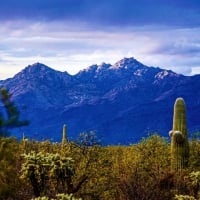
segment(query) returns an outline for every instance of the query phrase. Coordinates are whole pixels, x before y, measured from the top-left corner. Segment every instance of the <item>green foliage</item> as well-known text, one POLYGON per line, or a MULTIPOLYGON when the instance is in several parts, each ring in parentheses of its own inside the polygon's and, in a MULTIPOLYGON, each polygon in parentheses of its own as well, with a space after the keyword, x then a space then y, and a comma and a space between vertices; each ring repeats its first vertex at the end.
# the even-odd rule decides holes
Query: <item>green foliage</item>
POLYGON ((189 163, 189 167, 191 170, 196 169, 198 171, 200 171, 200 140, 196 138, 193 138, 190 143, 190 150, 189 163))
POLYGON ((17 156, 16 152, 18 151, 17 141, 13 138, 0 138, 0 196, 1 198, 0 199, 5 199, 9 197, 13 197, 15 196, 20 184, 19 178, 17 175, 17 167, 16 169, 17 163, 17 156))
MULTIPOLYGON (((38 197, 31 200, 50 200, 48 197, 44 196, 42 197, 38 197)), ((53 200, 52 198, 51 200, 53 200)))
POLYGON ((78 144, 82 146, 87 146, 87 147, 91 146, 100 145, 100 141, 97 137, 95 133, 96 132, 91 131, 87 133, 84 133, 86 132, 80 134, 79 139, 78 137, 77 144, 78 144))
POLYGON ((190 177, 192 180, 193 185, 200 187, 200 171, 196 171, 195 173, 194 171, 190 173, 190 177))
POLYGON ((58 199, 59 200, 81 200, 81 198, 77 198, 73 197, 73 194, 70 194, 70 195, 62 193, 63 194, 58 194, 56 195, 58 199))
POLYGON ((172 170, 180 170, 188 167, 189 157, 189 146, 187 133, 186 118, 186 114, 185 103, 183 99, 181 98, 177 98, 174 105, 173 127, 172 131, 169 132, 171 139, 171 166, 172 170))
POLYGON ((33 188, 34 194, 37 198, 38 197, 42 194, 46 194, 47 190, 50 188, 52 179, 54 180, 59 184, 60 180, 64 185, 64 181, 70 179, 70 178, 73 174, 73 160, 70 158, 64 158, 59 155, 60 154, 43 153, 41 152, 37 153, 32 151, 32 152, 27 154, 23 154, 25 161, 22 166, 22 174, 21 178, 23 179, 27 179, 29 180, 33 188))
POLYGON ((119 172, 120 174, 120 189, 123 196, 119 199, 124 199, 137 200, 141 199, 148 200, 164 200, 170 199, 173 195, 171 191, 172 185, 172 179, 173 175, 169 173, 170 162, 169 157, 169 147, 165 139, 160 137, 157 135, 153 135, 148 138, 142 140, 139 144, 129 147, 130 149, 119 159, 123 160, 117 165, 122 165, 119 172))
POLYGON ((200 171, 194 171, 190 172, 185 178, 185 182, 186 180, 188 190, 190 190, 190 194, 196 198, 197 199, 199 199, 200 197, 200 192, 199 194, 200 188, 200 171))
POLYGON ((193 197, 188 195, 176 195, 174 199, 175 200, 197 200, 193 197))
POLYGON ((82 133, 76 142, 69 142, 63 147, 62 145, 62 152, 61 152, 63 156, 70 156, 74 159, 75 167, 75 174, 72 178, 72 188, 71 193, 77 193, 77 195, 82 197, 85 199, 101 199, 107 195, 108 191, 112 186, 112 172, 110 169, 112 166, 112 162, 109 158, 108 154, 110 154, 107 148, 104 148, 100 146, 97 138, 93 132, 87 133, 82 133))
POLYGON ((11 138, 0 138, 0 199, 5 200, 26 200, 35 198, 52 200, 63 199, 70 197, 76 199, 78 196, 85 200, 105 200, 109 199, 116 200, 167 200, 174 199, 176 195, 185 197, 189 196, 200 200, 200 182, 199 163, 194 161, 199 159, 200 143, 198 139, 190 141, 190 161, 191 167, 181 170, 178 174, 171 171, 170 145, 165 138, 160 137, 158 134, 154 134, 136 144, 128 146, 111 146, 103 147, 97 144, 93 139, 88 142, 85 136, 82 136, 84 139, 77 143, 68 141, 64 146, 60 143, 52 143, 48 141, 37 142, 25 139, 19 142, 11 138))
POLYGON ((5 109, 5 115, 4 113, 0 113, 0 137, 4 137, 8 135, 8 129, 15 128, 15 127, 19 127, 23 126, 28 125, 28 121, 20 121, 19 116, 19 112, 15 105, 14 104, 11 100, 11 96, 8 91, 8 90, 4 88, 0 88, 0 100, 2 103, 5 109))
POLYGON ((55 199, 44 196, 42 197, 38 197, 31 200, 81 200, 81 198, 77 198, 73 197, 73 194, 70 194, 70 195, 62 193, 63 194, 57 194, 56 197, 58 198, 55 199))

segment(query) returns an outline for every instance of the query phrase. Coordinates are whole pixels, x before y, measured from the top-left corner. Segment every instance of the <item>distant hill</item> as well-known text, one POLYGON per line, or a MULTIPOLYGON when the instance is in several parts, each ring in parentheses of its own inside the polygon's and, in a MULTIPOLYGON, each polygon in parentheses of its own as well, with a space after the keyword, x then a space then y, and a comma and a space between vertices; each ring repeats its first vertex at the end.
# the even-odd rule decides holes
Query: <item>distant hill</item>
POLYGON ((103 144, 126 144, 133 143, 148 135, 148 133, 157 132, 163 136, 168 137, 168 133, 172 126, 173 105, 176 97, 184 97, 187 106, 188 128, 190 133, 200 130, 200 75, 190 76, 183 76, 172 71, 159 68, 145 66, 133 58, 125 58, 113 65, 103 63, 100 65, 93 65, 72 76, 66 72, 62 72, 56 71, 42 64, 38 63, 28 66, 23 70, 12 78, 0 82, 0 84, 6 86, 12 94, 13 100, 19 108, 22 118, 30 120, 31 124, 27 127, 23 127, 13 132, 14 136, 21 137, 23 131, 27 137, 39 140, 46 139, 50 139, 54 141, 61 141, 62 125, 67 124, 68 135, 70 139, 74 139, 82 132, 95 131, 97 135, 101 140, 103 144))

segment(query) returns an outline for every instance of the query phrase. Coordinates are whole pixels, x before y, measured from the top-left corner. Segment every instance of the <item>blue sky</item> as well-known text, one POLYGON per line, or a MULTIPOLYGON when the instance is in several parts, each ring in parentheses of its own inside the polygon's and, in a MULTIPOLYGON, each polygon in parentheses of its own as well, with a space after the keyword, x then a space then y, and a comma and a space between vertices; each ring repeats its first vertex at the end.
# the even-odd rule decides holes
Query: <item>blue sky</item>
POLYGON ((113 64, 124 57, 134 57, 144 64, 151 66, 157 66, 175 71, 186 75, 190 75, 200 73, 200 0, 194 0, 103 0, 99 1, 95 0, 1 0, 0 5, 0 80, 11 77, 28 65, 36 62, 40 62, 60 71, 67 71, 71 74, 75 74, 81 69, 85 68, 93 64, 100 64, 104 62, 113 64))

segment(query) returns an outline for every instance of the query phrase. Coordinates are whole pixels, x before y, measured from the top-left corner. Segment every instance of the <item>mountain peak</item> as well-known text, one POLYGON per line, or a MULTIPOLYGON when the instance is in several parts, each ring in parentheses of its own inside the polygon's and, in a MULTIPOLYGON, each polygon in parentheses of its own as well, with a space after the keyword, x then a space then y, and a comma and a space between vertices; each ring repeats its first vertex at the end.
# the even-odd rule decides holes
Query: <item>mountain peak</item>
POLYGON ((36 75, 38 76, 40 74, 45 74, 50 72, 54 72, 57 71, 41 63, 37 62, 38 63, 35 63, 31 65, 29 65, 22 70, 22 71, 15 75, 15 76, 24 75, 32 76, 36 75))
POLYGON ((47 66, 42 63, 38 62, 35 63, 31 64, 33 65, 29 65, 27 66, 34 67, 47 66))
POLYGON ((126 57, 122 59, 114 64, 111 68, 116 69, 124 68, 126 69, 131 67, 133 68, 134 66, 134 68, 139 66, 143 66, 142 63, 141 63, 138 61, 133 57, 127 58, 126 57))
POLYGON ((110 68, 111 64, 109 64, 102 62, 104 63, 102 63, 99 65, 95 64, 88 67, 86 69, 80 70, 78 74, 77 74, 78 76, 83 74, 88 73, 93 76, 95 76, 100 73, 110 68))
POLYGON ((200 83, 200 76, 193 77, 189 77, 178 75, 171 71, 159 68, 149 67, 144 65, 133 58, 124 58, 114 65, 104 64, 90 66, 87 70, 80 72, 74 76, 67 75, 65 72, 58 72, 40 63, 36 63, 28 66, 16 76, 8 80, 0 81, 0 85, 7 87, 12 95, 12 98, 18 107, 23 117, 31 122, 30 126, 14 132, 15 136, 19 136, 19 132, 26 132, 28 137, 35 139, 48 139, 53 138, 54 141, 60 141, 59 132, 63 124, 67 123, 69 128, 70 139, 75 139, 79 133, 94 130, 98 137, 102 138, 103 144, 127 144, 138 140, 146 135, 147 130, 163 133, 163 137, 170 129, 170 110, 174 110, 172 103, 176 97, 182 96, 188 105, 188 114, 189 130, 200 130, 199 123, 196 116, 200 111, 200 93, 198 90, 200 83))
POLYGON ((98 68, 109 68, 111 65, 107 63, 103 62, 99 65, 98 64, 98 68))
POLYGON ((111 64, 108 64, 104 62, 99 65, 98 66, 96 72, 100 72, 100 71, 109 69, 111 66, 111 64))
POLYGON ((19 80, 26 80, 42 78, 43 79, 45 78, 50 79, 50 77, 61 76, 66 77, 64 76, 69 77, 70 75, 66 72, 61 72, 53 69, 41 63, 37 62, 24 68, 21 72, 18 73, 13 77, 19 80))
POLYGON ((34 73, 35 72, 46 71, 47 70, 56 71, 47 66, 41 63, 38 62, 31 65, 28 65, 24 70, 28 72, 34 73))

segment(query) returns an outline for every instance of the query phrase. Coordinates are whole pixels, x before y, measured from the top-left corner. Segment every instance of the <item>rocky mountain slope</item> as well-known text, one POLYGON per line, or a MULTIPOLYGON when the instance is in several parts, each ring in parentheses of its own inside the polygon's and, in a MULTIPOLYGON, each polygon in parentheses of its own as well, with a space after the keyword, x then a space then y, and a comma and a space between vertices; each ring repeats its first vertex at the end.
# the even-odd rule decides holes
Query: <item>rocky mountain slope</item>
POLYGON ((136 142, 149 133, 156 132, 168 138, 168 132, 171 128, 172 122, 173 105, 176 98, 180 96, 184 98, 187 106, 189 133, 200 130, 200 122, 199 118, 200 108, 200 75, 192 76, 184 76, 173 72, 169 70, 146 66, 139 62, 133 58, 125 58, 113 65, 103 63, 100 65, 93 65, 73 76, 65 72, 56 71, 42 64, 38 63, 28 66, 23 70, 12 78, 0 82, 0 84, 6 86, 12 94, 12 98, 20 110, 22 118, 30 120, 30 125, 13 131, 14 136, 21 137, 23 131, 28 138, 41 139, 50 139, 54 141, 61 141, 62 125, 67 124, 69 138, 74 139, 82 132, 95 131, 103 144, 127 144, 136 142))

